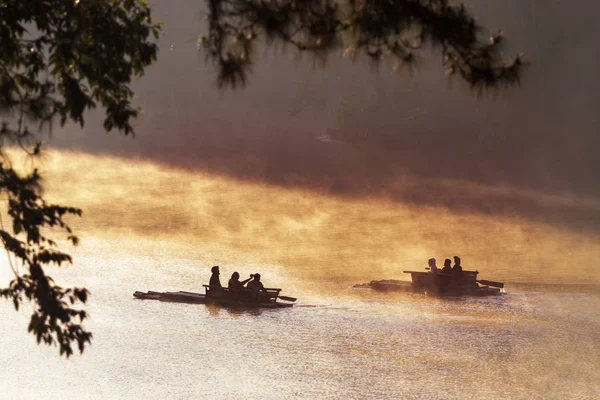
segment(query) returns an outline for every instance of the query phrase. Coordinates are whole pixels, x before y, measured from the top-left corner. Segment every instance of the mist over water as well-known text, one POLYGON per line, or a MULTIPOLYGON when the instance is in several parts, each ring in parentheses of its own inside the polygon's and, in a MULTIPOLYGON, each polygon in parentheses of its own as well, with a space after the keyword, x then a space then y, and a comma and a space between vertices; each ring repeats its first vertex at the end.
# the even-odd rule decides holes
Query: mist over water
POLYGON ((362 59, 355 64, 336 56, 330 57, 326 69, 313 68, 310 56, 298 63, 292 51, 257 50, 255 70, 246 89, 233 92, 216 90, 214 68, 204 63, 202 53, 197 51, 195 37, 204 31, 201 2, 181 0, 172 5, 151 1, 156 19, 165 21, 159 60, 135 86, 137 103, 144 108, 135 140, 101 132, 101 115, 91 115, 84 130, 69 128, 54 132, 50 142, 53 146, 146 159, 208 173, 291 188, 303 188, 349 198, 380 197, 395 201, 506 215, 514 214, 577 229, 599 231, 600 223, 596 207, 560 205, 543 215, 531 200, 488 192, 475 196, 458 190, 465 185, 510 188, 549 195, 573 197, 596 204, 600 200, 598 113, 600 86, 596 73, 600 58, 594 38, 600 33, 592 17, 599 6, 593 2, 479 1, 467 4, 485 27, 506 32, 506 58, 521 51, 529 63, 520 87, 494 92, 478 97, 457 80, 450 81, 444 76, 438 54, 424 51, 413 73, 392 73, 392 66, 382 65, 377 73, 362 59), (416 184, 402 185, 406 179, 416 184))
MULTIPOLYGON (((179 399, 209 395, 221 398, 315 398, 532 399, 597 398, 600 388, 598 384, 599 274, 591 261, 599 251, 599 237, 571 231, 540 222, 475 213, 457 214, 444 207, 419 206, 378 199, 348 199, 172 168, 147 162, 69 152, 49 151, 41 164, 48 200, 84 208, 84 218, 70 221, 82 243, 72 250, 74 266, 48 269, 60 285, 86 286, 91 290, 86 326, 95 334, 93 343, 84 354, 67 361, 58 359, 56 348, 39 347, 27 333, 27 309, 16 314, 9 303, 0 303, 4 332, 0 337, 1 361, 12 365, 0 377, 0 390, 12 399, 77 397, 83 399, 179 399), (483 279, 506 280, 508 294, 502 297, 447 300, 432 299, 418 295, 381 293, 351 288, 352 284, 383 278, 403 278, 403 269, 422 269, 430 256, 441 258, 460 254, 466 268, 479 270, 483 279), (224 282, 234 270, 243 276, 260 271, 264 282, 300 299, 292 309, 251 312, 217 307, 134 300, 131 296, 135 290, 198 291, 209 278, 211 265, 220 265, 224 282), (35 368, 36 379, 24 386, 18 383, 35 368)), ((10 278, 5 259, 0 259, 0 284, 10 278)))
MULTIPOLYGON (((228 255, 234 253, 254 264, 268 263, 286 266, 286 272, 319 285, 327 283, 343 286, 378 278, 402 276, 402 270, 425 268, 428 257, 447 258, 460 254, 466 268, 479 270, 485 278, 517 282, 595 284, 600 283, 600 274, 592 261, 600 252, 600 236, 574 231, 517 216, 503 217, 476 212, 455 212, 448 208, 399 203, 383 199, 347 199, 315 193, 305 189, 292 190, 274 185, 262 184, 161 166, 147 162, 139 162, 67 152, 52 151, 46 155, 41 167, 46 179, 47 196, 53 201, 83 208, 85 218, 73 220, 74 227, 85 234, 105 236, 130 234, 192 246, 197 254, 210 253, 216 249, 225 249, 228 255)), ((562 199, 538 197, 537 208, 551 207, 562 199)), ((238 262, 216 259, 207 264, 238 262)), ((471 187, 471 192, 487 188, 471 187)), ((415 183, 406 180, 407 187, 415 183)))

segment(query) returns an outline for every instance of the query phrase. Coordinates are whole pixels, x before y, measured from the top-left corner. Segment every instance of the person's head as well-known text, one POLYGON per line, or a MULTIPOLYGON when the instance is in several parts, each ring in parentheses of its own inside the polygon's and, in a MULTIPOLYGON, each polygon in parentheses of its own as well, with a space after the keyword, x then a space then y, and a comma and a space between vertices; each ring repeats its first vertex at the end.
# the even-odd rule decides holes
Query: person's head
POLYGON ((450 267, 451 265, 451 260, 449 259, 445 259, 444 264, 444 266, 446 266, 450 267))
POLYGON ((219 274, 219 266, 214 266, 211 268, 211 272, 214 274, 219 274))
POLYGON ((461 261, 461 260, 458 256, 454 256, 453 258, 455 263, 455 265, 460 265, 461 261))
POLYGON ((253 279, 258 282, 258 280, 259 282, 261 277, 259 273, 255 273, 253 279))
POLYGON ((240 275, 239 274, 238 272, 234 272, 231 277, 232 279, 237 280, 238 280, 240 275))
POLYGON ((435 265, 436 263, 436 259, 434 258, 430 258, 428 261, 429 266, 431 267, 435 265))

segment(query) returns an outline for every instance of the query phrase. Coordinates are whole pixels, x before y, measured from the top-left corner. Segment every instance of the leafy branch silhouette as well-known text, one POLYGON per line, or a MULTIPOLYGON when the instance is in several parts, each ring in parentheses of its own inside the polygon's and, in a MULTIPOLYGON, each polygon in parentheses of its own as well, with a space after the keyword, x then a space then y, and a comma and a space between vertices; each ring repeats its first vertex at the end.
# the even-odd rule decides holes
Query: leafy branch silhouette
POLYGON ((458 75, 478 91, 493 88, 518 85, 524 64, 520 54, 505 62, 501 56, 502 32, 497 33, 485 39, 481 37, 483 28, 479 26, 463 4, 455 4, 447 0, 349 0, 345 1, 325 0, 207 0, 208 33, 199 37, 198 43, 205 50, 207 59, 215 65, 218 71, 218 86, 236 88, 246 84, 254 59, 254 53, 259 39, 264 39, 267 44, 278 42, 292 47, 301 53, 308 53, 323 61, 333 52, 342 51, 353 59, 362 54, 377 64, 388 58, 394 60, 398 68, 415 63, 415 54, 428 43, 441 50, 443 67, 448 75, 458 75))

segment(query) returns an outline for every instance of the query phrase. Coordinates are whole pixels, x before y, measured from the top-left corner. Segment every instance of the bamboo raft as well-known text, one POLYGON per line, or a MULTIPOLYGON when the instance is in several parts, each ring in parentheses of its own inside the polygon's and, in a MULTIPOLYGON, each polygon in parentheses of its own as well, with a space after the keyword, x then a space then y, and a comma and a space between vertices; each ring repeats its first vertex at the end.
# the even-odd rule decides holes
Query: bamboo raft
POLYGON ((444 273, 433 274, 429 272, 417 271, 402 271, 411 275, 411 282, 399 280, 374 280, 367 284, 355 285, 358 288, 369 288, 380 291, 398 291, 422 293, 435 296, 493 296, 503 294, 504 283, 486 280, 477 280, 478 271, 464 271, 458 276, 455 274, 442 274, 444 273))
POLYGON ((192 304, 214 304, 231 307, 254 308, 283 308, 292 307, 297 298, 279 295, 281 289, 271 288, 265 288, 264 291, 253 293, 247 290, 237 291, 233 291, 224 287, 217 287, 206 285, 202 285, 205 289, 205 294, 184 291, 172 292, 158 292, 152 291, 144 292, 138 291, 134 292, 133 297, 142 300, 156 300, 170 302, 176 302, 192 304), (284 303, 277 300, 287 301, 289 303, 284 303))

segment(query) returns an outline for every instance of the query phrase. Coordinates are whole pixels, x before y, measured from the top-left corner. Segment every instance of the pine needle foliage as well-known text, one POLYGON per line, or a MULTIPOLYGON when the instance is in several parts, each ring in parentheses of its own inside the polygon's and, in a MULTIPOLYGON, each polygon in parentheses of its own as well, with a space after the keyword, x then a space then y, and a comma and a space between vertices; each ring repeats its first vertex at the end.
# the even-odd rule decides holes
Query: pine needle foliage
POLYGON ((520 54, 507 61, 501 57, 502 32, 484 38, 482 28, 463 4, 444 0, 207 0, 208 32, 198 38, 198 45, 204 49, 208 60, 217 67, 219 86, 237 88, 246 83, 253 64, 255 51, 259 38, 269 43, 277 42, 292 47, 300 53, 309 53, 324 63, 328 55, 340 51, 354 59, 361 54, 377 64, 386 59, 393 59, 396 69, 415 64, 417 54, 427 43, 440 50, 444 69, 449 76, 458 75, 478 92, 488 89, 518 85, 524 64, 520 54))

